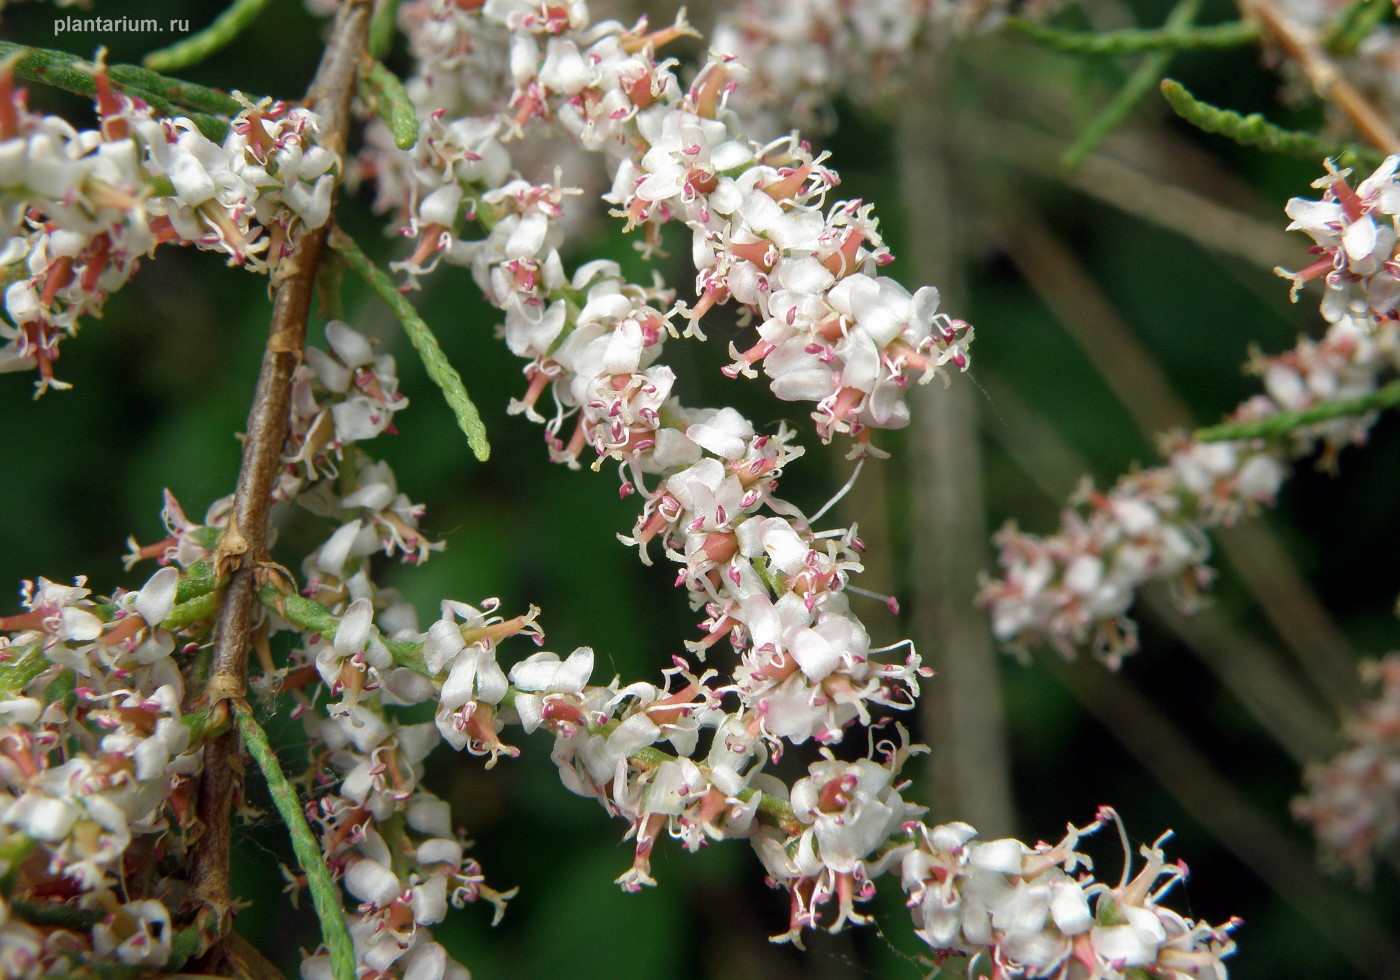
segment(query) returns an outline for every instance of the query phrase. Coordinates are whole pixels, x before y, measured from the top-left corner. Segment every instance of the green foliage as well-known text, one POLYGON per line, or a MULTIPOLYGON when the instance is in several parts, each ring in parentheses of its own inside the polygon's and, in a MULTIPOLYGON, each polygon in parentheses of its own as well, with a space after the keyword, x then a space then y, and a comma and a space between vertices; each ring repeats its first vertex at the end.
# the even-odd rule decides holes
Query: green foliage
MULTIPOLYGON (((204 135, 212 140, 221 141, 227 130, 227 120, 211 114, 233 115, 241 109, 241 103, 222 91, 163 76, 147 68, 129 65, 110 65, 107 74, 116 89, 144 101, 162 115, 184 115, 194 121, 204 135)), ((10 61, 17 77, 92 98, 96 95, 93 66, 82 59, 64 52, 0 41, 0 62, 10 61)))
POLYGON ((381 299, 390 306, 422 360, 430 378, 441 390, 478 461, 486 462, 490 455, 490 448, 480 414, 468 395, 459 373, 451 366, 431 330, 388 275, 371 262, 348 235, 337 230, 330 237, 330 245, 339 252, 349 267, 364 279, 381 299))
POLYGON ((1169 27, 1093 32, 1067 31, 1019 17, 1008 18, 1008 25, 1025 37, 1066 53, 1110 57, 1124 57, 1153 52, 1179 52, 1202 49, 1239 47, 1259 41, 1259 29, 1253 22, 1239 21, 1207 26, 1191 26, 1175 29, 1169 27))
POLYGON ((307 823, 298 795, 284 774, 266 734, 258 724, 246 704, 238 704, 236 712, 237 724, 243 743, 263 774, 274 803, 291 836, 293 848, 306 878, 321 928, 321 936, 328 948, 335 980, 353 980, 357 976, 356 959, 342 907, 340 887, 331 876, 318 840, 307 823))
POLYGON ((371 59, 362 64, 360 76, 364 96, 370 101, 371 109, 388 125, 398 149, 409 150, 415 146, 418 138, 418 126, 415 110, 400 80, 379 61, 371 59))
POLYGON ((215 52, 233 42, 267 6, 269 0, 235 0, 208 26, 176 43, 148 54, 144 60, 146 66, 157 71, 174 71, 199 63, 215 52))
MULTIPOLYGON (((1169 47, 1152 51, 1130 75, 1115 95, 1084 130, 1062 157, 1061 164, 1067 169, 1074 168, 1115 129, 1125 120, 1137 104, 1160 78, 1167 68, 1176 49, 1169 47)), ((1181 0, 1166 19, 1163 31, 1169 34, 1179 33, 1188 29, 1198 12, 1203 0, 1181 0)))
POLYGON ((1331 25, 1324 40, 1326 47, 1337 54, 1353 54, 1365 39, 1373 35, 1378 27, 1396 10, 1393 0, 1352 0, 1331 25))
POLYGON ((1179 116, 1206 132, 1224 135, 1242 144, 1266 150, 1309 159, 1334 158, 1342 166, 1360 163, 1374 167, 1381 161, 1382 155, 1371 149, 1355 144, 1341 144, 1307 132, 1287 130, 1268 122, 1258 113, 1243 116, 1233 111, 1219 108, 1197 99, 1178 81, 1163 78, 1160 87, 1163 96, 1179 116))

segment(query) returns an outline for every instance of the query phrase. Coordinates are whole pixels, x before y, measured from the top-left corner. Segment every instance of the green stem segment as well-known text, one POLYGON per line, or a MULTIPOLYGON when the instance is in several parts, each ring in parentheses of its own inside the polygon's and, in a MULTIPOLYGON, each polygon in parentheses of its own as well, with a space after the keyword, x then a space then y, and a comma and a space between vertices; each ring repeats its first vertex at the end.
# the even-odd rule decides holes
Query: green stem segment
MULTIPOLYGON (((275 586, 267 585, 260 590, 259 599, 265 606, 302 630, 316 632, 329 639, 333 639, 340 624, 340 618, 335 615, 322 603, 299 595, 282 593, 275 586)), ((406 667, 427 676, 432 676, 428 671, 422 656, 422 642, 397 641, 386 638, 375 628, 374 636, 384 643, 398 665, 406 667)))
POLYGON ((1247 116, 1213 106, 1197 99, 1180 83, 1172 79, 1163 79, 1160 85, 1161 92, 1171 107, 1179 116, 1204 131, 1226 136, 1241 144, 1312 160, 1328 157, 1336 159, 1340 165, 1345 166, 1358 163, 1374 167, 1380 164, 1383 156, 1372 149, 1356 144, 1346 144, 1325 140, 1311 133, 1287 130, 1270 123, 1256 112, 1247 116))
MULTIPOLYGON (((226 92, 161 75, 149 69, 130 65, 108 65, 107 76, 117 90, 143 101, 163 116, 188 116, 206 137, 217 142, 222 141, 227 130, 227 121, 217 117, 236 115, 244 106, 226 92)), ((90 62, 69 53, 0 41, 0 62, 14 58, 13 67, 17 77, 90 98, 95 97, 96 89, 90 62)))
POLYGON ((402 150, 412 149, 416 144, 418 137, 418 122, 414 107, 400 80, 378 60, 367 58, 360 66, 359 77, 362 93, 367 96, 373 110, 389 128, 393 136, 396 147, 402 150))
POLYGON ((1116 57, 1163 51, 1172 52, 1191 50, 1237 47, 1256 42, 1261 35, 1257 24, 1240 21, 1202 27, 1132 29, 1103 32, 1076 32, 1061 30, 1036 22, 1014 17, 1008 20, 1008 25, 1030 39, 1066 53, 1116 57))
POLYGON ((1400 406, 1400 381, 1395 381, 1369 394, 1348 399, 1324 402, 1308 409, 1281 413, 1262 419, 1228 423, 1197 430, 1193 435, 1197 442, 1213 442, 1282 437, 1298 429, 1347 416, 1362 415, 1373 411, 1400 406))
POLYGON ((382 59, 388 55, 391 49, 396 30, 396 17, 400 0, 380 0, 370 24, 369 45, 369 52, 375 59, 382 59))
POLYGON ((297 794, 283 772, 265 733, 257 723, 246 702, 235 702, 238 725, 244 744, 264 775, 275 806, 289 830, 297 859, 306 876, 325 944, 329 950, 334 980, 356 980, 356 962, 352 940, 345 920, 339 888, 334 881, 315 836, 307 823, 297 794))
POLYGON ((54 926, 64 929, 86 931, 103 920, 105 913, 99 910, 77 908, 67 905, 12 899, 10 903, 11 910, 23 920, 35 926, 54 926))
POLYGON ((1324 40, 1325 47, 1334 54, 1347 55, 1353 54, 1363 41, 1374 33, 1377 28, 1396 10, 1391 0, 1353 0, 1333 22, 1324 40))
POLYGON ((143 60, 147 67, 159 71, 177 70, 198 63, 233 41, 256 17, 270 0, 235 0, 210 25, 176 43, 148 54, 143 60))
POLYGON ((397 288, 390 277, 366 256, 350 236, 338 228, 332 228, 328 239, 330 246, 344 258, 351 269, 365 280, 374 292, 390 306, 422 359, 429 376, 441 389, 445 398, 477 459, 484 462, 489 458, 490 450, 484 425, 462 382, 460 374, 450 365, 430 329, 407 299, 397 288))
MULTIPOLYGON (((1073 169, 1105 138, 1126 119, 1134 107, 1157 82, 1166 70, 1175 51, 1170 49, 1151 52, 1124 83, 1110 102, 1089 125, 1062 158, 1061 163, 1066 169, 1073 169)), ((1181 33, 1189 28, 1203 0, 1181 0, 1166 19, 1162 30, 1167 33, 1181 33)))

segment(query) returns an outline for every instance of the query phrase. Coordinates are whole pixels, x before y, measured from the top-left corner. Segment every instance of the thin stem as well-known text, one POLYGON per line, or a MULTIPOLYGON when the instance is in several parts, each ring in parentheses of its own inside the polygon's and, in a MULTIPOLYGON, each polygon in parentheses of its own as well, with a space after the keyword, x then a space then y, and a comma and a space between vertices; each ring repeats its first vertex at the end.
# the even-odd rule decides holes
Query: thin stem
POLYGON ((102 921, 105 914, 102 910, 73 908, 72 906, 12 899, 9 904, 12 911, 22 920, 37 926, 56 926, 64 929, 77 930, 90 930, 92 926, 102 921))
POLYGON ((440 388, 460 427, 467 437, 469 445, 477 459, 484 462, 489 458, 490 450, 484 425, 462 382, 460 374, 451 366, 431 330, 388 275, 365 256, 353 239, 339 228, 334 228, 330 234, 329 245, 344 258, 351 269, 364 279, 377 295, 386 302, 399 320, 415 349, 419 354, 430 377, 440 388))
POLYGON ((362 93, 367 96, 373 110, 391 131, 396 147, 402 150, 412 149, 418 141, 418 122, 414 106, 400 80, 379 61, 372 58, 367 58, 361 63, 359 75, 362 93))
POLYGON ((846 496, 854 486, 862 471, 865 459, 861 458, 856 464, 849 477, 840 489, 816 512, 808 520, 809 524, 814 525, 834 506, 846 496))
POLYGON ((1388 0, 1353 0, 1333 22, 1328 31, 1323 43, 1328 50, 1337 54, 1346 55, 1354 53, 1363 41, 1372 34, 1394 9, 1394 5, 1388 0))
MULTIPOLYGON (((305 631, 314 632, 333 638, 341 621, 323 603, 295 594, 284 594, 272 585, 266 585, 260 590, 259 599, 269 609, 305 631)), ((390 640, 371 625, 373 637, 382 642, 392 655, 396 664, 431 677, 422 656, 422 642, 390 640)))
MULTIPOLYGON (((1090 124, 1062 158, 1062 166, 1071 170, 1127 117, 1131 110, 1161 77, 1175 52, 1170 49, 1152 52, 1123 84, 1109 104, 1090 124)), ((1163 30, 1169 32, 1179 32, 1188 28, 1199 10, 1202 0, 1181 0, 1166 19, 1163 30)))
POLYGON ((356 964, 352 941, 346 923, 339 890, 326 863, 321 847, 305 818, 298 795, 283 772, 266 734, 256 721, 246 702, 238 700, 235 704, 238 729, 250 754, 265 777, 271 797, 290 834, 294 852, 301 868, 305 872, 309 889, 336 980, 355 980, 356 964))
MULTIPOLYGON (((976 581, 967 569, 985 567, 989 561, 981 442, 977 435, 980 397, 971 384, 929 385, 914 395, 909 442, 910 458, 902 477, 910 483, 906 513, 893 521, 908 528, 906 581, 908 589, 911 637, 940 677, 919 700, 919 718, 938 750, 929 754, 926 771, 937 803, 935 819, 958 817, 993 835, 1011 834, 1016 822, 1006 725, 1006 708, 999 672, 1001 658, 975 602, 976 581)), ((962 190, 968 182, 957 154, 963 138, 948 109, 955 88, 953 67, 945 57, 926 58, 909 83, 924 96, 906 106, 896 121, 894 145, 897 169, 909 214, 941 214, 940 222, 910 221, 903 253, 910 264, 907 275, 916 282, 939 282, 948 305, 957 306, 965 291, 965 277, 954 256, 977 211, 962 190)))
MULTIPOLYGON (((266 561, 267 529, 271 497, 288 428, 291 378, 301 358, 311 298, 326 233, 325 227, 304 233, 284 261, 293 272, 277 286, 269 336, 251 408, 233 511, 215 553, 216 574, 231 576, 216 623, 212 670, 205 692, 215 725, 227 717, 229 701, 242 698, 246 691, 247 659, 254 626, 259 567, 266 561)), ((238 734, 231 730, 207 744, 196 813, 207 830, 196 845, 192 861, 192 889, 194 896, 215 911, 224 925, 231 906, 229 883, 231 805, 238 791, 238 734)), ((371 6, 369 0, 347 0, 336 20, 329 43, 307 97, 322 119, 321 144, 336 154, 344 153, 356 65, 364 50, 371 6)))
POLYGON ((160 71, 177 70, 200 62, 235 39, 256 17, 270 0, 235 0, 213 22, 203 29, 171 45, 148 54, 142 60, 148 68, 160 71))
POLYGON ((1069 53, 1102 56, 1124 56, 1161 51, 1181 51, 1206 48, 1225 48, 1242 46, 1259 40, 1258 24, 1240 21, 1208 26, 1179 29, 1159 28, 1135 29, 1101 32, 1074 32, 1061 30, 1036 22, 1017 17, 1008 18, 1008 25, 1030 39, 1069 53))
POLYGON ((1163 79, 1160 86, 1163 96, 1178 115, 1203 131, 1224 135, 1241 144, 1312 160, 1331 156, 1344 166, 1359 162, 1375 167, 1381 162, 1382 155, 1362 145, 1327 140, 1308 132, 1286 130, 1269 122, 1258 112, 1247 116, 1211 105, 1195 98, 1183 85, 1172 79, 1163 79))
MULTIPOLYGON (((964 130, 978 152, 996 156, 1023 170, 1049 177, 1137 218, 1173 232, 1210 249, 1237 256, 1268 272, 1281 265, 1287 266, 1298 257, 1298 245, 1277 225, 1262 221, 1169 180, 1159 164, 1131 166, 1102 153, 1090 157, 1072 172, 1066 172, 1055 163, 1062 150, 1061 142, 1040 131, 1005 117, 988 115, 964 130)), ((1176 153, 1162 159, 1170 166, 1176 162, 1176 153)))
POLYGON ((1213 442, 1282 437, 1297 429, 1352 415, 1362 415, 1372 411, 1400 406, 1400 381, 1396 381, 1369 394, 1353 398, 1324 402, 1307 409, 1281 413, 1262 419, 1228 423, 1196 430, 1193 436, 1199 442, 1213 442))
POLYGON ((370 28, 369 52, 375 59, 382 59, 389 54, 396 31, 396 17, 400 0, 379 0, 370 28))

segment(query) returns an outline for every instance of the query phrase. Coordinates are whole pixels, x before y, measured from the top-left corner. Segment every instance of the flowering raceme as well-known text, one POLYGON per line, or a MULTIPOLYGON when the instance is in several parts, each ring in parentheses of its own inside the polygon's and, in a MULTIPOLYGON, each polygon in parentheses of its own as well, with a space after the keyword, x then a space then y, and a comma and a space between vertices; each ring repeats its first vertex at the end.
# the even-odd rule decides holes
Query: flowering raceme
MULTIPOLYGON (((1108 809, 1055 845, 979 839, 968 823, 926 824, 901 767, 923 750, 894 719, 911 710, 931 673, 908 641, 880 647, 852 605, 865 547, 854 526, 827 527, 777 492, 786 468, 803 453, 798 426, 757 424, 733 407, 682 404, 664 345, 706 338, 702 324, 728 305, 747 329, 722 371, 731 382, 763 376, 776 399, 807 404, 820 442, 846 441, 851 460, 885 455, 874 434, 910 423, 909 388, 968 369, 972 327, 942 310, 935 287, 907 288, 883 273, 893 259, 869 202, 834 200, 840 176, 798 133, 763 142, 729 102, 748 76, 733 56, 712 52, 687 82, 659 49, 693 32, 683 16, 665 28, 593 20, 581 2, 405 0, 396 11, 416 67, 404 87, 415 115, 416 142, 373 120, 353 169, 410 244, 393 268, 405 293, 452 265, 469 268, 524 369, 509 411, 542 423, 549 457, 574 469, 616 462, 622 497, 637 497, 639 513, 621 543, 672 562, 697 626, 653 680, 597 676, 595 650, 520 650, 545 643, 540 609, 443 598, 426 629, 409 600, 381 583, 384 558, 419 565, 443 548, 388 463, 369 454, 407 407, 394 359, 341 318, 324 325, 325 350, 285 327, 290 295, 309 296, 323 240, 354 266, 356 250, 326 231, 341 170, 351 70, 367 85, 368 4, 343 6, 316 87, 315 109, 243 98, 217 141, 193 117, 172 116, 124 90, 100 62, 92 71, 101 124, 89 132, 28 112, 7 63, 0 70, 0 261, 7 274, 8 362, 52 386, 56 346, 161 243, 192 244, 269 275, 277 309, 238 490, 194 522, 167 491, 164 540, 133 545, 128 564, 158 563, 141 589, 94 596, 84 581, 25 583, 22 611, 0 621, 0 977, 205 968, 229 942, 231 905, 208 827, 229 819, 242 743, 263 772, 299 856, 288 890, 312 893, 325 943, 302 957, 304 979, 469 977, 433 933, 452 908, 486 899, 500 915, 514 891, 492 887, 446 803, 427 787, 427 759, 440 742, 497 766, 542 730, 564 786, 624 820, 633 855, 616 880, 628 892, 656 884, 651 859, 668 836, 691 852, 712 841, 745 838, 792 911, 781 941, 864 922, 881 876, 897 875, 918 934, 936 960, 963 955, 1008 978, 1224 977, 1232 928, 1186 919, 1159 904, 1186 869, 1166 864, 1158 840, 1115 887, 1094 879, 1078 840, 1118 818, 1108 809), (567 265, 570 213, 591 197, 564 170, 581 153, 601 157, 608 176, 597 201, 653 255, 670 223, 686 230, 695 273, 693 300, 662 282, 634 283, 608 258, 567 265), (308 763, 292 785, 282 773, 256 717, 281 708, 301 724, 308 763), (314 546, 284 566, 263 543, 270 506, 320 522, 314 546), (570 142, 539 167, 545 135, 570 142)), ((996 630, 1076 641, 1120 616, 1144 576, 1199 575, 1206 548, 1184 522, 1224 522, 1273 495, 1285 469, 1279 452, 1263 444, 1205 445, 1182 440, 1167 476, 1147 472, 1098 497, 1063 544, 1005 538, 1016 569, 993 600, 996 630)), ((1260 364, 1274 400, 1248 409, 1259 416, 1304 403, 1330 370, 1340 391, 1365 391, 1390 348, 1343 315, 1325 342, 1260 364)), ((1339 443, 1355 432, 1335 427, 1312 437, 1339 443)))
POLYGON ((1400 658, 1393 654, 1380 661, 1364 665, 1363 672, 1380 689, 1376 697, 1363 703, 1348 727, 1348 746, 1326 763, 1309 766, 1302 775, 1306 793, 1293 801, 1293 810, 1299 818, 1313 825, 1326 860, 1349 867, 1360 881, 1370 880, 1375 858, 1392 848, 1400 834, 1400 691, 1400 658))
POLYGON ((114 91, 101 61, 94 72, 101 122, 99 130, 79 131, 57 117, 28 113, 23 91, 15 87, 12 61, 0 73, 0 208, 0 269, 4 269, 6 324, 0 324, 0 334, 11 342, 0 353, 0 370, 38 369, 40 390, 56 384, 52 368, 62 338, 77 331, 79 318, 100 312, 106 296, 126 283, 143 257, 167 241, 225 253, 231 262, 277 276, 277 267, 301 232, 326 223, 338 159, 314 142, 318 124, 313 112, 281 103, 248 104, 230 124, 222 146, 210 139, 188 118, 158 118, 143 100, 114 91))
MULTIPOLYGON (((1138 587, 1150 581, 1173 582, 1178 603, 1190 610, 1211 573, 1205 564, 1210 548, 1203 529, 1229 524, 1262 505, 1271 505, 1291 461, 1319 452, 1327 465, 1344 446, 1363 443, 1376 417, 1375 412, 1346 415, 1290 429, 1280 437, 1202 443, 1185 436, 1170 436, 1163 442, 1169 465, 1129 474, 1104 493, 1087 484, 1072 501, 1060 532, 1045 539, 1008 526, 997 535, 1002 577, 984 583, 982 594, 999 640, 1018 647, 1047 641, 1067 655, 1087 644, 1114 666, 1136 648, 1136 625, 1126 614, 1138 587)), ((1330 170, 1314 185, 1323 189, 1323 201, 1290 200, 1291 230, 1307 231, 1322 257, 1300 273, 1278 272, 1294 281, 1293 298, 1306 280, 1324 278, 1322 312, 1330 327, 1320 341, 1301 339, 1292 351, 1272 356, 1255 355, 1247 369, 1261 378, 1266 392, 1239 405, 1230 421, 1255 422, 1373 394, 1400 368, 1400 338, 1394 316, 1396 217, 1400 212, 1400 187, 1395 176, 1400 157, 1391 156, 1353 191, 1346 171, 1330 170)))

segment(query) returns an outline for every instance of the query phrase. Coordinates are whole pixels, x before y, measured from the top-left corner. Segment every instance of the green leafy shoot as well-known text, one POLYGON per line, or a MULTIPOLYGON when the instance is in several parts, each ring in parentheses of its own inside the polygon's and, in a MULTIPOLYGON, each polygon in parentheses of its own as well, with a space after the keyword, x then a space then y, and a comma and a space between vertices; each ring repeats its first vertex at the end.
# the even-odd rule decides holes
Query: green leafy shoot
POLYGON ((1281 413, 1262 419, 1228 423, 1197 430, 1193 435, 1198 442, 1211 442, 1280 437, 1299 429, 1348 416, 1363 415, 1373 411, 1400 406, 1400 381, 1395 381, 1369 394, 1352 398, 1324 402, 1307 409, 1281 413))
POLYGON ((351 270, 363 278, 373 291, 390 306, 419 354, 431 379, 440 387, 445 398, 477 459, 484 462, 489 458, 490 450, 485 428, 478 411, 468 395, 459 373, 451 366, 431 330, 408 300, 399 291, 390 277, 367 257, 349 235, 337 228, 331 231, 329 245, 344 258, 351 270))
POLYGON ((1174 30, 1166 27, 1099 32, 1067 31, 1020 18, 1008 18, 1008 25, 1029 39, 1068 53, 1098 56, 1119 57, 1162 51, 1175 52, 1202 49, 1238 47, 1256 42, 1260 37, 1258 25, 1243 21, 1174 30))
MULTIPOLYGON (((1150 52, 1129 77, 1110 102, 1089 125, 1061 159, 1061 164, 1067 169, 1073 169, 1105 138, 1124 121, 1138 103, 1162 76, 1175 52, 1172 48, 1150 52)), ((1167 17, 1163 30, 1169 33, 1178 33, 1189 29, 1203 0, 1181 0, 1167 17)))
POLYGON ((1204 131, 1226 136, 1244 145, 1312 160, 1331 157, 1343 166, 1357 164, 1378 166, 1383 156, 1376 151, 1357 144, 1333 142, 1307 132, 1287 130, 1268 122, 1258 112, 1245 116, 1196 99, 1183 85, 1173 79, 1163 79, 1159 88, 1174 111, 1181 117, 1204 131))
POLYGON ((235 0, 210 25, 176 43, 148 54, 143 60, 147 67, 159 71, 178 70, 198 63, 230 43, 246 28, 267 5, 270 0, 235 0))

